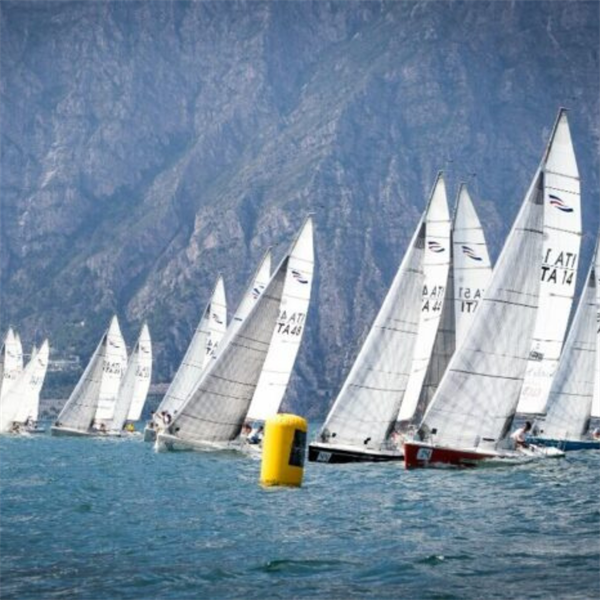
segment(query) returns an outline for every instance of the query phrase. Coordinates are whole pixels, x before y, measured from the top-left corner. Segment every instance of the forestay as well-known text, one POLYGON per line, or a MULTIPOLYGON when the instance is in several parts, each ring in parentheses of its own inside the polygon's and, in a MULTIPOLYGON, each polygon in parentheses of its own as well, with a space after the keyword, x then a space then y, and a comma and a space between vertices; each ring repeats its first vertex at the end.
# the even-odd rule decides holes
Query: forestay
POLYGON ((114 315, 107 336, 107 341, 105 353, 103 361, 103 370, 98 399, 98 405, 95 417, 98 422, 104 422, 107 426, 113 418, 115 406, 121 381, 127 366, 127 352, 125 343, 120 330, 117 317, 114 315))
POLYGON ((536 414, 544 412, 550 388, 558 363, 572 306, 575 290, 581 237, 580 180, 566 113, 561 110, 553 134, 553 143, 548 149, 545 159, 545 202, 548 209, 545 214, 545 234, 541 275, 539 310, 522 392, 517 409, 519 413, 536 414))
POLYGON ((278 412, 288 384, 304 332, 309 305, 314 269, 313 228, 312 218, 309 217, 302 228, 290 255, 279 313, 263 368, 247 415, 248 420, 265 420, 278 412))
POLYGON ((594 386, 594 368, 596 360, 596 338, 597 334, 595 324, 597 311, 596 296, 597 287, 595 269, 592 263, 580 301, 567 338, 549 396, 545 420, 540 423, 540 435, 544 438, 578 440, 585 434, 590 416, 594 386))
POLYGON ((223 278, 219 276, 216 282, 209 301, 204 311, 181 363, 168 389, 157 410, 159 414, 164 410, 173 415, 177 413, 199 380, 206 365, 211 363, 211 347, 220 342, 220 327, 216 329, 215 325, 219 325, 211 315, 216 314, 219 320, 224 322, 223 309, 226 304, 223 278))
POLYGON ((450 223, 444 178, 439 173, 433 192, 425 220, 425 251, 423 261, 423 270, 424 276, 418 330, 412 361, 411 370, 406 390, 400 406, 398 417, 400 423, 410 421, 415 414, 438 330, 446 293, 451 256, 450 223))
POLYGON ((426 217, 429 207, 428 203, 379 312, 355 361, 328 415, 320 434, 320 439, 330 443, 379 450, 386 440, 395 421, 407 386, 419 323, 424 280, 423 265, 426 236, 426 217))

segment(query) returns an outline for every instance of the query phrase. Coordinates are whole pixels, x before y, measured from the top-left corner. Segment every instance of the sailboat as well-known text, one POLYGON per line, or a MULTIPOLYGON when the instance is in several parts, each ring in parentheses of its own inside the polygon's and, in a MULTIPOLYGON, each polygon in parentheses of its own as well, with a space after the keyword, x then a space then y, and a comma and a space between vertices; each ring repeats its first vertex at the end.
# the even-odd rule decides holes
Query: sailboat
POLYGON ((443 306, 450 251, 450 226, 444 180, 440 172, 434 185, 427 205, 380 310, 319 434, 318 439, 309 445, 309 460, 330 463, 402 460, 402 454, 392 435, 399 412, 408 391, 415 397, 422 384, 427 366, 427 353, 431 351, 443 306), (431 269, 431 281, 424 269, 427 264, 431 269), (411 376, 418 381, 418 385, 411 385, 411 376))
POLYGON ((587 433, 591 412, 597 362, 597 333, 595 324, 597 312, 597 286, 595 266, 593 262, 586 277, 586 284, 570 329, 551 388, 545 417, 536 421, 534 426, 535 436, 528 439, 532 443, 558 447, 563 451, 594 448, 600 448, 600 439, 588 439, 587 433))
POLYGON ((48 365, 49 345, 46 339, 40 349, 33 351, 30 360, 6 395, 2 399, 0 403, 0 432, 23 433, 42 433, 45 429, 37 427, 37 421, 39 414, 39 398, 48 365))
POLYGON ((227 322, 227 305, 223 278, 220 274, 217 279, 210 299, 204 311, 182 361, 166 393, 158 407, 153 418, 146 426, 144 432, 144 441, 155 441, 157 428, 162 426, 177 413, 200 378, 203 371, 214 359, 219 344, 226 330, 227 322))
POLYGON ((0 353, 0 399, 6 395, 17 380, 22 368, 19 355, 21 355, 16 337, 12 328, 9 328, 0 353))
MULTIPOLYGON (((291 249, 282 260, 247 316, 238 327, 228 332, 222 342, 214 362, 202 375, 200 380, 166 430, 158 433, 156 444, 157 450, 227 448, 239 436, 268 354, 273 335, 280 322, 283 297, 292 298, 298 295, 312 275, 306 268, 296 267, 306 251, 310 251, 312 257, 312 220, 310 216, 305 222, 291 249)), ((289 337, 302 336, 303 325, 289 328, 289 337)))
MULTIPOLYGON (((486 461, 517 461, 564 454, 556 449, 529 449, 526 454, 509 448, 507 437, 514 417, 525 375, 538 313, 541 274, 544 266, 544 237, 556 221, 547 214, 557 210, 568 217, 571 197, 577 201, 579 194, 579 181, 566 112, 560 110, 548 146, 497 263, 482 302, 461 346, 455 353, 430 405, 426 412, 415 440, 404 442, 406 468, 438 466, 473 466, 486 461)), ((556 279, 570 280, 570 267, 557 267, 556 279)))
POLYGON ((91 436, 109 431, 105 423, 97 423, 97 410, 102 399, 108 404, 112 398, 116 399, 123 371, 124 342, 120 330, 117 317, 113 316, 109 327, 102 337, 82 375, 51 429, 51 434, 55 436, 91 436))
POLYGON ((121 382, 112 420, 108 429, 111 435, 121 435, 125 427, 126 421, 134 422, 139 420, 146 400, 151 379, 152 367, 152 346, 148 326, 144 322, 138 339, 129 359, 127 368, 121 382))

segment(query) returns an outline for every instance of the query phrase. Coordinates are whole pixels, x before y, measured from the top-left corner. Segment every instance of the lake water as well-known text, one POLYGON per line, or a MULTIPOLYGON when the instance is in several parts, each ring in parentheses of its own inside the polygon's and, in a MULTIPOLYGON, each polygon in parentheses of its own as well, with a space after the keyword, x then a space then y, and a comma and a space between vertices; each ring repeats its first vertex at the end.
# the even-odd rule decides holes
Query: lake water
POLYGON ((263 489, 258 483, 260 462, 234 453, 156 453, 139 439, 120 440, 41 437, 0 439, 0 587, 2 600, 67 598, 71 600, 169 599, 268 599, 273 598, 374 599, 596 599, 600 597, 600 451, 571 453, 566 459, 513 467, 468 471, 405 471, 399 464, 335 466, 307 463, 302 489, 263 489))

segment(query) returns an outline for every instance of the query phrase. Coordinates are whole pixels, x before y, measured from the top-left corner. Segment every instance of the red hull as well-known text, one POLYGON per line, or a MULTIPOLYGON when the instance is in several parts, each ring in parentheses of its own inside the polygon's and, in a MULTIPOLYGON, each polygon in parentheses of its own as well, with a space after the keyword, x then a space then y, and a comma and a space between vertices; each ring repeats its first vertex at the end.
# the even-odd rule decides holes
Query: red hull
POLYGON ((482 460, 492 458, 498 458, 497 454, 477 452, 465 450, 432 446, 432 445, 413 442, 405 442, 404 447, 404 460, 406 469, 450 466, 463 468, 474 467, 482 460))

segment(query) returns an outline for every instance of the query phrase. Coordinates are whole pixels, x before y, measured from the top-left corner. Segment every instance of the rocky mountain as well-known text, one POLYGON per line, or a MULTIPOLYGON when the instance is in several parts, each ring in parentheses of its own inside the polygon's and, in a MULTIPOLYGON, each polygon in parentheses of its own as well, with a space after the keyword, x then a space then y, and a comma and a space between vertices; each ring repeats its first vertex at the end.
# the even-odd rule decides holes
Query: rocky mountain
POLYGON ((279 258, 308 212, 315 213, 317 271, 307 329, 286 406, 310 415, 322 414, 338 389, 381 302, 421 212, 437 171, 445 170, 451 195, 465 179, 476 201, 494 257, 499 250, 539 160, 559 106, 568 107, 582 177, 585 229, 582 260, 589 260, 598 223, 599 75, 599 14, 597 2, 552 1, 324 2, 77 2, 3 1, 0 5, 1 160, 0 185, 0 331, 15 324, 28 344, 49 335, 55 355, 90 355, 112 312, 118 312, 129 344, 147 318, 156 347, 155 381, 168 381, 176 369, 218 273, 223 273, 232 313, 260 256, 270 244, 279 258))

